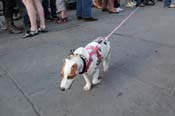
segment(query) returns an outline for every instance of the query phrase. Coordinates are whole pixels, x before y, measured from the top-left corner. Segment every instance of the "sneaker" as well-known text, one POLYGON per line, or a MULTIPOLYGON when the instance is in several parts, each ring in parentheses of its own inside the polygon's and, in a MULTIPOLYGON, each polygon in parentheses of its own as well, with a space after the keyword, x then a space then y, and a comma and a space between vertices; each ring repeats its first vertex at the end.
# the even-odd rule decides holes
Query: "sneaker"
POLYGON ((123 9, 119 7, 115 9, 119 12, 121 12, 125 10, 123 9))
POLYGON ((79 16, 77 16, 77 20, 82 20, 83 18, 79 16))
POLYGON ((167 7, 169 8, 175 8, 175 4, 172 4, 167 7))
POLYGON ((124 6, 128 8, 134 8, 132 7, 134 6, 129 3, 128 3, 124 6))
POLYGON ((137 5, 133 2, 131 2, 129 3, 133 6, 137 5))

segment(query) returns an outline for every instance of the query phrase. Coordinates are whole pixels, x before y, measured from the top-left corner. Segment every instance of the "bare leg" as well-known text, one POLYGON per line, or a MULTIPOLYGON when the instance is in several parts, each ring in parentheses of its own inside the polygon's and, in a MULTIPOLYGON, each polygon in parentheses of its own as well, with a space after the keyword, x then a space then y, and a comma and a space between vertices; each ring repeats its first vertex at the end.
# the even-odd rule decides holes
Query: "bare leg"
POLYGON ((46 28, 45 21, 43 8, 40 0, 34 0, 35 5, 37 12, 38 15, 40 20, 40 27, 41 29, 45 29, 46 28))
POLYGON ((103 0, 102 8, 105 9, 107 8, 107 0, 103 0))
POLYGON ((117 12, 115 8, 114 7, 114 0, 108 0, 107 7, 108 10, 112 12, 117 12))
POLYGON ((61 18, 66 18, 67 16, 67 14, 65 10, 64 10, 62 11, 61 12, 61 18))
POLYGON ((95 0, 95 6, 100 9, 102 8, 102 1, 100 0, 95 0))
POLYGON ((24 5, 26 6, 27 12, 28 13, 31 25, 30 31, 31 29, 31 31, 35 31, 37 28, 36 17, 36 13, 33 0, 23 0, 24 5))

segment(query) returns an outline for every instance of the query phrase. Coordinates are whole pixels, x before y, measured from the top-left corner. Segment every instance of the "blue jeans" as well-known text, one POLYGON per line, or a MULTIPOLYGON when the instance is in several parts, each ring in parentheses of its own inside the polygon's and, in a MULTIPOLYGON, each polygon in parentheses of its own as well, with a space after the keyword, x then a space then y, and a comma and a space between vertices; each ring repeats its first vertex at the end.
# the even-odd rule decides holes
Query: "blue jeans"
POLYGON ((165 0, 164 3, 164 7, 169 7, 171 3, 172 0, 165 0))
POLYGON ((77 17, 88 18, 92 17, 91 7, 92 3, 92 1, 90 0, 77 0, 76 11, 76 13, 77 17))

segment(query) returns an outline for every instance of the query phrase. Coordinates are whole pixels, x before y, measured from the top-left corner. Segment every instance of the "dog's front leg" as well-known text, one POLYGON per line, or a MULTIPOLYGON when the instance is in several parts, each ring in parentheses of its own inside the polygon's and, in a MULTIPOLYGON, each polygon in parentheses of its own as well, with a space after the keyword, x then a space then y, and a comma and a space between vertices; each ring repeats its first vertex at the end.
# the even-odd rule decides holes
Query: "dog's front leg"
POLYGON ((87 91, 91 89, 91 83, 89 79, 88 74, 83 74, 84 79, 86 83, 83 89, 85 91, 87 91))
POLYGON ((99 69, 98 67, 93 75, 93 79, 92 82, 94 85, 100 83, 101 81, 99 78, 99 69))

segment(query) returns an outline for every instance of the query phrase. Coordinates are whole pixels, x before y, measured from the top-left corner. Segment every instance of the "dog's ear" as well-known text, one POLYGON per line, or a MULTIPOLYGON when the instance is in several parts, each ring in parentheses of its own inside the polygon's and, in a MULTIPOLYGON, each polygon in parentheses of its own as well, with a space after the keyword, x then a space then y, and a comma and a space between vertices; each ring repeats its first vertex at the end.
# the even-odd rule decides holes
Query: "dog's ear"
POLYGON ((62 62, 64 62, 61 69, 60 73, 62 78, 64 77, 64 69, 66 62, 65 58, 64 61, 62 62))
POLYGON ((70 50, 69 55, 72 55, 74 53, 75 49, 74 48, 70 50))

